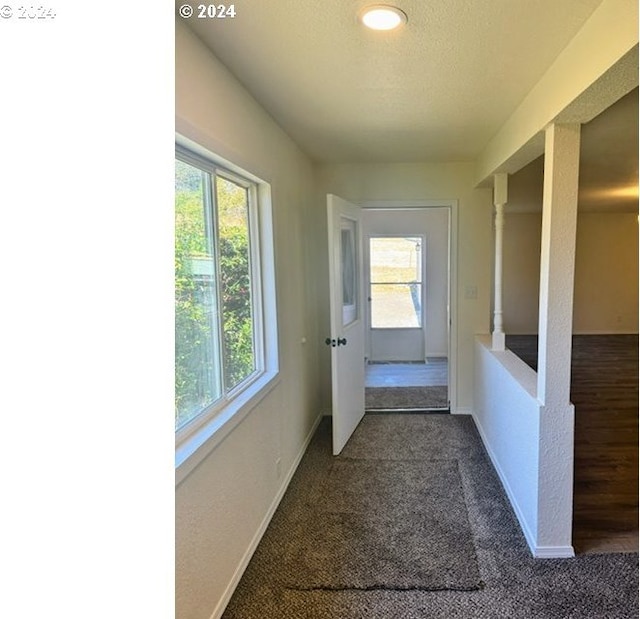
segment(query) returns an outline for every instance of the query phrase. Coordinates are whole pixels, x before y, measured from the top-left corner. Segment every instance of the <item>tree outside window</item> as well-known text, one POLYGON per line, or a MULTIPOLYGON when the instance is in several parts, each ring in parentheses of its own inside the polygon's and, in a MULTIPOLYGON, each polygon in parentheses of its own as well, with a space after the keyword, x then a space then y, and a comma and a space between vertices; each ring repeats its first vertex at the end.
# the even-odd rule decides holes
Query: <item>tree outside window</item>
POLYGON ((253 375, 257 368, 256 357, 251 248, 251 183, 222 173, 215 168, 207 169, 176 158, 175 179, 175 393, 176 429, 183 427, 253 375))

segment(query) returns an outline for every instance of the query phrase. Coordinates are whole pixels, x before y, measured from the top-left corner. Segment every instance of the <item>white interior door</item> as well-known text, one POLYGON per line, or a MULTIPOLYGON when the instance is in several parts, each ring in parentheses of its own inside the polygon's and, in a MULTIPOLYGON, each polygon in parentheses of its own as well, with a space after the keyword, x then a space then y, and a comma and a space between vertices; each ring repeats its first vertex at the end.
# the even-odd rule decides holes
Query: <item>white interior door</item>
POLYGON ((364 347, 363 294, 361 224, 361 208, 329 193, 327 200, 329 243, 331 335, 325 341, 331 348, 332 370, 332 414, 333 454, 338 455, 364 415, 365 354, 364 347))

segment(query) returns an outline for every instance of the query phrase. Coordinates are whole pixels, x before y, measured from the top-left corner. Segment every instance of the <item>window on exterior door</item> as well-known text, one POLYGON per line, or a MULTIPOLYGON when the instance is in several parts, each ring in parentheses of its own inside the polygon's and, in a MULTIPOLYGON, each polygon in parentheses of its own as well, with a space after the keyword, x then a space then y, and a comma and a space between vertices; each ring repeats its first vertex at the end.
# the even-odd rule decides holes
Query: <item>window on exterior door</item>
POLYGON ((370 237, 371 327, 372 329, 417 328, 422 327, 422 290, 423 282, 422 265, 423 239, 419 237, 370 237))

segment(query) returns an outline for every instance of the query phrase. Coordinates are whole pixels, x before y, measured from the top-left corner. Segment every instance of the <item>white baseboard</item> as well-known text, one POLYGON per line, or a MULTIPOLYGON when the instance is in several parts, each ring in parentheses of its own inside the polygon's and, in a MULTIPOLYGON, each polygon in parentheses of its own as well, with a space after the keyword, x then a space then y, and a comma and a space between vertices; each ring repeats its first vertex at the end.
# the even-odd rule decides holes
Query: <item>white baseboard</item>
POLYGON ((537 545, 534 537, 520 509, 516 499, 491 447, 479 421, 474 414, 473 418, 486 450, 499 477, 515 513, 533 557, 537 559, 556 559, 571 558, 575 556, 574 548, 570 545, 564 546, 541 546, 537 545))
POLYGON ((210 619, 219 619, 224 612, 236 588, 263 536, 296 471, 323 416, 321 412, 314 421, 313 425, 282 483, 275 497, 265 515, 249 546, 243 556, 232 578, 212 614, 210 619))
POLYGON ((509 484, 508 479, 501 468, 496 456, 489 443, 481 424, 476 416, 472 414, 475 425, 479 433, 485 448, 506 493, 510 503, 514 511, 531 552, 535 558, 537 546, 533 535, 514 495, 509 484))
POLYGON ((454 410, 451 410, 451 414, 462 415, 469 415, 473 416, 473 412, 471 408, 472 407, 458 407, 454 410))
POLYGON ((536 546, 533 552, 534 558, 545 559, 572 558, 575 554, 573 546, 536 546))

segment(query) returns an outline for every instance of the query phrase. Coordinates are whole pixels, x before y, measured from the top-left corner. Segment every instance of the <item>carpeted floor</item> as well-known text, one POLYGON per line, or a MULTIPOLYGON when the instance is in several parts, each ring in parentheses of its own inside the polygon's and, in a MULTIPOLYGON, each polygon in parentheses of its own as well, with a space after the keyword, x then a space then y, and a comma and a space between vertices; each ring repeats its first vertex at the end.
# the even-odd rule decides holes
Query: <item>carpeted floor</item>
POLYGON ((408 386, 404 387, 365 387, 365 410, 404 409, 449 409, 448 386, 425 386, 421 387, 408 386))
MULTIPOLYGON (((396 414, 392 415, 366 415, 340 456, 332 457, 330 419, 323 420, 278 509, 224 614, 224 619, 397 619, 625 619, 638 616, 638 553, 587 555, 565 560, 533 560, 499 482, 488 459, 470 416, 396 414), (386 585, 379 579, 385 568, 377 550, 367 559, 362 544, 355 559, 339 555, 342 544, 323 536, 331 534, 337 513, 358 513, 362 525, 369 518, 401 521, 397 497, 414 487, 404 477, 424 479, 424 488, 418 492, 439 494, 445 486, 451 498, 450 509, 465 516, 459 519, 471 540, 460 537, 460 553, 473 569, 461 572, 455 559, 445 557, 459 552, 443 545, 431 555, 423 552, 417 563, 424 574, 449 570, 459 584, 465 579, 472 586, 429 591, 412 585, 428 583, 427 579, 402 582, 403 574, 385 575, 386 585), (365 486, 376 481, 387 486, 398 485, 399 494, 386 501, 365 486), (332 570, 329 550, 338 557, 332 570), (351 559, 350 576, 342 571, 351 559)), ((413 511, 429 503, 422 498, 411 504, 413 511)), ((433 516, 443 506, 436 500, 429 509, 433 516)), ((391 546, 391 539, 383 540, 376 547, 391 546)), ((379 534, 394 536, 390 530, 379 534)), ((347 529, 337 529, 342 536, 347 529)))
POLYGON ((282 582, 289 589, 366 590, 381 589, 466 590, 482 587, 456 461, 341 459, 335 460, 322 482, 323 490, 319 501, 305 506, 292 526, 298 530, 293 534, 299 542, 295 553, 283 554, 282 582))

